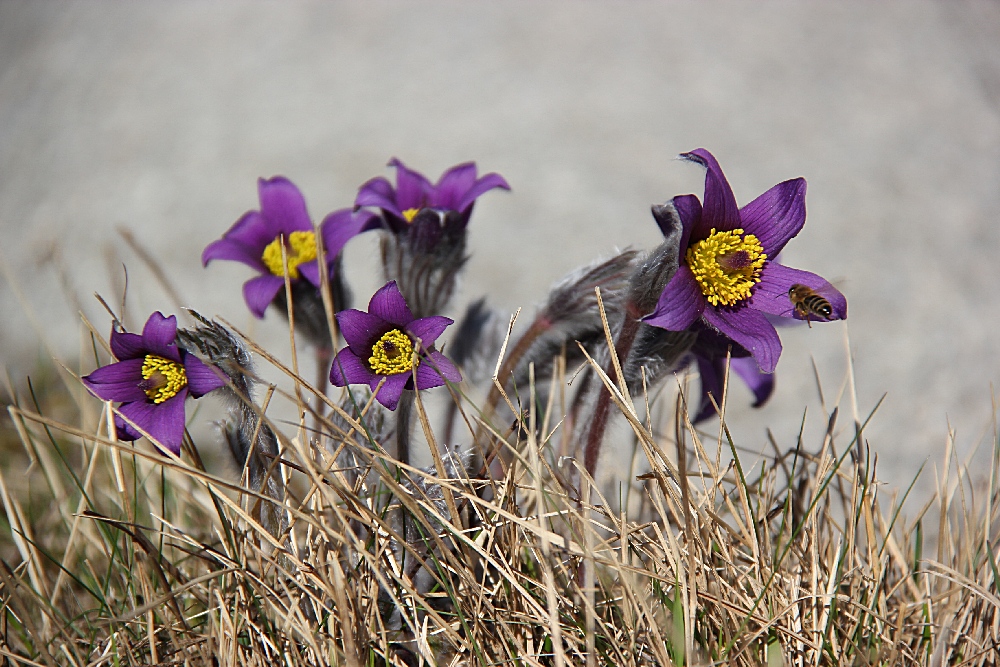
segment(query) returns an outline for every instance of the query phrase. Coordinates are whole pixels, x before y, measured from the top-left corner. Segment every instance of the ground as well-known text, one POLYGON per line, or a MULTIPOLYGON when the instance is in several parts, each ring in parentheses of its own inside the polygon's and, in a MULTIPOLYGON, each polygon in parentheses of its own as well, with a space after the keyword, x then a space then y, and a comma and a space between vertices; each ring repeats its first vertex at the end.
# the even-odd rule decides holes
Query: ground
MULTIPOLYGON (((847 333, 854 358, 858 413, 863 418, 885 392, 889 394, 867 433, 887 481, 904 485, 926 458, 939 461, 950 422, 964 457, 991 428, 1000 292, 995 289, 1000 207, 1000 2, 834 3, 463 3, 1 3, 0 14, 0 248, 4 266, 0 354, 15 380, 53 355, 74 360, 81 354, 80 309, 103 331, 110 321, 91 293, 119 303, 128 265, 129 325, 138 327, 152 309, 178 309, 118 234, 125 227, 164 264, 185 305, 245 326, 276 350, 287 349, 287 334, 277 317, 253 323, 238 292, 249 271, 239 265, 200 266, 200 250, 257 203, 255 179, 284 173, 303 188, 315 219, 352 203, 356 188, 395 156, 433 175, 467 158, 506 176, 514 191, 486 195, 477 206, 471 229, 472 258, 459 301, 485 294, 505 313, 540 302, 545 287, 572 268, 624 246, 649 248, 658 238, 648 206, 702 187, 699 169, 674 160, 676 153, 704 146, 717 155, 742 204, 780 180, 804 175, 809 181, 807 226, 782 255, 783 262, 828 276, 849 296, 849 323, 787 329, 775 396, 767 407, 751 412, 743 389, 734 391, 730 419, 741 443, 763 450, 767 425, 782 443, 793 441, 806 406, 810 434, 825 428, 810 359, 814 359, 832 406, 845 379, 847 333)), ((376 290, 374 238, 359 238, 346 251, 358 303, 376 290)), ((845 398, 841 423, 855 410, 845 398)))

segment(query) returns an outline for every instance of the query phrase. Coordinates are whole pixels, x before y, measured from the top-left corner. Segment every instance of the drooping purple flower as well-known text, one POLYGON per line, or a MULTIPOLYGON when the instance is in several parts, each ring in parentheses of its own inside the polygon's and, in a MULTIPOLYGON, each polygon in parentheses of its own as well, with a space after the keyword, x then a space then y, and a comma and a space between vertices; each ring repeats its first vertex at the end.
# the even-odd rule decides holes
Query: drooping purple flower
MULTIPOLYGON (((319 288, 320 281, 316 236, 303 196, 297 187, 285 177, 276 176, 270 179, 258 179, 260 210, 248 211, 218 240, 208 245, 201 256, 204 265, 215 259, 239 261, 257 270, 261 274, 245 282, 243 289, 245 301, 253 314, 259 319, 284 286, 284 265, 281 245, 283 240, 290 281, 296 283, 302 279, 319 288)), ((347 242, 355 235, 378 226, 378 219, 371 212, 342 209, 327 215, 319 227, 324 246, 328 272, 332 272, 337 256, 347 242)))
POLYGON ((805 221, 805 179, 799 178, 781 182, 740 209, 730 187, 714 156, 703 148, 680 156, 707 167, 703 205, 695 195, 677 196, 671 202, 681 218, 683 229, 679 252, 679 269, 662 292, 655 310, 643 321, 670 330, 683 331, 700 319, 747 350, 763 373, 773 373, 782 350, 778 334, 766 315, 816 321, 846 319, 847 305, 845 297, 826 280, 815 274, 788 267, 773 261, 785 244, 801 230, 805 221), (790 298, 789 292, 795 285, 804 286, 830 303, 829 318, 813 314, 803 315, 790 298))
POLYGON ((118 412, 133 423, 135 428, 116 414, 115 421, 119 436, 122 440, 136 440, 146 433, 157 443, 176 454, 180 451, 185 425, 185 400, 188 395, 198 398, 226 384, 224 377, 176 344, 177 321, 175 316, 164 317, 160 312, 154 312, 146 322, 141 335, 112 330, 110 339, 111 351, 119 361, 100 368, 81 379, 90 391, 103 400, 121 402, 118 412))
POLYGON ((406 167, 399 159, 393 157, 388 164, 396 169, 396 187, 383 177, 374 177, 360 187, 354 206, 378 208, 386 227, 396 235, 405 235, 416 240, 418 245, 426 250, 434 248, 442 237, 459 234, 465 230, 477 198, 494 188, 511 189, 505 179, 497 173, 490 173, 478 178, 476 164, 470 161, 448 169, 434 185, 423 175, 406 167))
POLYGON ((444 385, 446 381, 461 382, 461 374, 452 362, 434 348, 435 341, 454 320, 441 316, 433 316, 416 319, 412 313, 394 281, 380 288, 369 301, 368 312, 351 309, 337 313, 338 324, 348 346, 339 351, 332 365, 330 380, 333 385, 367 384, 373 392, 384 379, 384 383, 376 396, 378 401, 388 409, 395 410, 404 389, 413 389, 414 366, 416 379, 415 388, 421 390, 444 385))

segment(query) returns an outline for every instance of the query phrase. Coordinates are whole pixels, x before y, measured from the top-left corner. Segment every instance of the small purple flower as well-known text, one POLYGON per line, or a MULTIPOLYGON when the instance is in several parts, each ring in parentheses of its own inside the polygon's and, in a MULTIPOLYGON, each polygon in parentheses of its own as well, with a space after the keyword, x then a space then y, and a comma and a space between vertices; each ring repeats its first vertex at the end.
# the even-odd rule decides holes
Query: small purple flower
POLYGON ((432 249, 443 235, 459 233, 467 226, 476 198, 495 188, 511 189, 505 179, 497 173, 490 173, 478 178, 475 162, 462 163, 447 170, 434 185, 423 175, 406 167, 399 159, 393 158, 388 164, 396 169, 396 184, 395 189, 385 177, 375 177, 361 186, 355 201, 355 207, 374 207, 380 209, 385 224, 394 234, 418 237, 423 248, 432 249))
POLYGON ((655 310, 643 320, 668 330, 685 330, 700 319, 747 350, 764 374, 773 372, 782 350, 778 334, 766 315, 816 321, 844 319, 847 314, 846 298, 827 281, 818 275, 779 264, 774 260, 787 242, 799 232, 805 223, 805 179, 799 178, 780 183, 740 209, 729 185, 715 158, 704 148, 680 156, 707 167, 703 205, 695 195, 677 196, 672 202, 680 217, 683 229, 679 252, 679 269, 662 292, 655 310), (830 305, 829 317, 806 314, 796 308, 788 293, 795 285, 806 287, 825 299, 830 305))
POLYGON ((395 282, 391 281, 376 292, 370 300, 367 312, 351 309, 337 313, 337 321, 348 346, 339 351, 332 365, 330 380, 333 385, 367 384, 374 392, 381 381, 386 380, 377 395, 377 400, 388 409, 395 410, 404 389, 414 389, 413 370, 415 366, 416 389, 421 390, 443 385, 446 381, 459 382, 462 378, 455 365, 440 352, 434 349, 434 342, 454 320, 440 315, 415 319, 395 282))
MULTIPOLYGON (((261 275, 247 281, 243 287, 244 300, 255 316, 260 318, 284 285, 284 267, 281 244, 284 240, 289 277, 294 282, 302 278, 318 288, 321 281, 317 259, 318 251, 314 229, 302 195, 298 188, 284 176, 258 180, 260 209, 247 212, 218 240, 207 246, 202 255, 203 266, 215 259, 239 261, 259 271, 261 275)), ((325 249, 328 272, 332 270, 337 255, 353 236, 378 226, 378 219, 370 212, 341 209, 326 216, 319 228, 325 249)))
MULTIPOLYGON (((222 375, 176 345, 177 323, 175 316, 166 317, 155 311, 147 321, 141 335, 112 331, 110 341, 111 349, 118 362, 99 368, 81 379, 89 390, 103 400, 121 402, 118 411, 156 442, 176 454, 180 451, 185 425, 185 400, 188 395, 198 398, 227 384, 222 375)), ((115 422, 120 438, 124 440, 137 440, 143 435, 116 414, 115 422)))

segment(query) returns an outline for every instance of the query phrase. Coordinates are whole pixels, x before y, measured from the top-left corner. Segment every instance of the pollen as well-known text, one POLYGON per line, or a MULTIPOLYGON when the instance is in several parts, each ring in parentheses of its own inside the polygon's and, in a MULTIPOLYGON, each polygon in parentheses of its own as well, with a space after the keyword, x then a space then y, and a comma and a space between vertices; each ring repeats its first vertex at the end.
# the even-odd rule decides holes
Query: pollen
POLYGON ((719 233, 713 228, 707 238, 691 245, 686 252, 687 263, 707 300, 713 306, 723 305, 730 306, 750 297, 752 287, 760 281, 760 273, 767 257, 760 242, 754 234, 744 234, 743 228, 719 233))
POLYGON ((412 223, 414 219, 421 209, 415 208, 411 208, 403 211, 402 214, 407 223, 412 223))
POLYGON ((383 335, 372 347, 372 355, 368 360, 372 371, 380 375, 392 375, 411 371, 413 367, 419 364, 419 359, 414 356, 414 347, 411 338, 399 329, 393 329, 383 335))
POLYGON ((184 367, 179 363, 154 354, 147 354, 141 369, 143 381, 139 386, 153 403, 160 404, 177 395, 188 383, 184 367))
MULTIPOLYGON (((298 268, 300 264, 315 260, 317 256, 317 247, 315 233, 311 231, 293 231, 286 237, 286 247, 288 274, 291 279, 297 279, 301 276, 298 268)), ((280 277, 284 275, 284 267, 282 253, 281 237, 278 237, 266 246, 262 255, 262 260, 267 268, 272 274, 280 277)))

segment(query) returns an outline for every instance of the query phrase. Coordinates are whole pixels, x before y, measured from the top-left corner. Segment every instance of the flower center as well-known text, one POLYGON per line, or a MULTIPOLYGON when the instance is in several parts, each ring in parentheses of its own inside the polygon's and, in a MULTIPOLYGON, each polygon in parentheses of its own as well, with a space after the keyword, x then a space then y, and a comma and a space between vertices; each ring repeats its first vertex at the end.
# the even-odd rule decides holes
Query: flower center
MULTIPOLYGON (((300 276, 298 266, 303 263, 315 260, 317 256, 317 249, 315 233, 311 231, 292 231, 286 239, 286 249, 289 278, 297 280, 300 276)), ((279 277, 284 276, 284 267, 282 255, 281 237, 277 237, 266 246, 262 255, 262 260, 269 271, 279 277)))
POLYGON ((139 386, 153 403, 160 404, 173 397, 188 384, 184 367, 179 363, 154 354, 149 354, 145 356, 141 372, 143 380, 139 386))
POLYGON ((760 273, 767 257, 759 240, 752 234, 743 235, 744 229, 718 232, 713 228, 707 238, 691 245, 686 252, 686 260, 708 302, 714 306, 722 305, 731 306, 749 297, 753 286, 760 281, 760 273))
POLYGON ((413 354, 414 350, 413 343, 409 336, 398 329, 393 329, 383 335, 372 347, 372 355, 369 359, 369 364, 373 372, 382 375, 392 375, 411 371, 413 367, 419 364, 419 359, 415 358, 413 354))
POLYGON ((402 214, 407 223, 412 223, 414 219, 421 209, 417 208, 411 208, 403 211, 402 210, 402 214))

